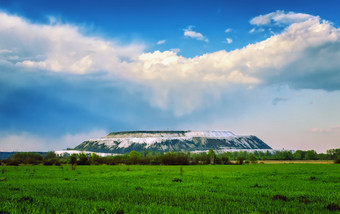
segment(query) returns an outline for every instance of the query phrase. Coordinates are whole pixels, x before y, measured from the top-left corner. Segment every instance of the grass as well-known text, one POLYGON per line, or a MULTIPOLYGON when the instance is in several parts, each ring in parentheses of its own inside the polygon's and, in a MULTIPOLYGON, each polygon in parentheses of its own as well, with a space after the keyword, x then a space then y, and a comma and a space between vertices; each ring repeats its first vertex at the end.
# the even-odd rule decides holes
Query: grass
POLYGON ((77 166, 76 170, 71 170, 71 166, 2 166, 1 171, 5 172, 0 175, 0 213, 329 213, 340 211, 340 166, 333 164, 258 164, 256 165, 223 165, 183 166, 140 166, 136 165, 96 166, 77 166))
POLYGON ((260 160, 257 162, 262 162, 266 164, 285 164, 300 163, 317 164, 334 164, 334 160, 260 160))

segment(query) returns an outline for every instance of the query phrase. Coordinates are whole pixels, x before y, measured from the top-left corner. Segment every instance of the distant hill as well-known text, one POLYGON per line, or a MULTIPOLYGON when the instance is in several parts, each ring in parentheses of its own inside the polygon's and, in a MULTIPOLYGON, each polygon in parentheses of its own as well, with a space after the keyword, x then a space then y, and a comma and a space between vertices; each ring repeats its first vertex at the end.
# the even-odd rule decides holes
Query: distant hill
POLYGON ((73 149, 78 150, 108 153, 126 153, 134 150, 139 152, 144 151, 166 152, 175 151, 192 151, 196 152, 212 149, 216 151, 223 151, 243 149, 248 150, 263 150, 272 149, 260 139, 253 135, 247 136, 238 136, 228 131, 131 131, 129 132, 113 132, 99 139, 85 141, 73 149))

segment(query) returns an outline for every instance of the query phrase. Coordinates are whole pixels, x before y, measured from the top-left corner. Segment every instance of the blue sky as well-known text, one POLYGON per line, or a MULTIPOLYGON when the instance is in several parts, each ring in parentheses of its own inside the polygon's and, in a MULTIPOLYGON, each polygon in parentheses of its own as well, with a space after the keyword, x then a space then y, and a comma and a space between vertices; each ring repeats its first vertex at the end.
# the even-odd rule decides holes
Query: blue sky
POLYGON ((255 134, 275 149, 312 149, 322 152, 340 146, 340 64, 340 41, 339 18, 340 4, 335 1, 234 1, 60 1, 0 1, 0 151, 36 150, 45 151, 73 147, 87 139, 100 137, 112 131, 137 130, 190 130, 228 130, 241 135, 255 134))

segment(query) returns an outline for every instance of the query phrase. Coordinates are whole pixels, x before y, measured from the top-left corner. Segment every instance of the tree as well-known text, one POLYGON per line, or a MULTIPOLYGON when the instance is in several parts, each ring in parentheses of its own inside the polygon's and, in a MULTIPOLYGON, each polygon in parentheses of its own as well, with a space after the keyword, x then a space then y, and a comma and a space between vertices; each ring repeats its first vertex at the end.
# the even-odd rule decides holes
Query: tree
POLYGON ((89 157, 90 164, 97 165, 99 164, 100 160, 100 156, 95 153, 92 153, 90 159, 89 157))
POLYGON ((131 161, 132 164, 137 164, 139 160, 140 156, 140 154, 136 151, 134 150, 129 153, 129 157, 131 161))
POLYGON ((43 163, 45 165, 49 165, 60 164, 57 158, 57 156, 55 152, 51 151, 47 153, 44 158, 43 163))
POLYGON ((88 165, 89 163, 87 155, 83 152, 81 153, 79 153, 78 157, 79 159, 77 163, 77 164, 82 165, 88 165))
POLYGON ((255 155, 253 154, 249 154, 248 158, 251 163, 257 163, 257 159, 255 155))
POLYGON ((36 153, 28 152, 18 152, 20 153, 16 153, 11 156, 10 155, 10 159, 16 162, 17 162, 25 164, 37 164, 42 162, 43 158, 40 154, 36 153))
POLYGON ((340 148, 336 149, 333 149, 327 150, 327 155, 330 156, 330 159, 334 160, 338 158, 340 155, 340 148))
POLYGON ((208 153, 208 157, 210 161, 210 164, 215 164, 216 158, 216 153, 211 149, 209 149, 208 153))
POLYGON ((309 150, 306 152, 305 159, 306 160, 317 160, 318 159, 317 154, 314 150, 309 150))
POLYGON ((245 158, 241 156, 238 156, 237 159, 238 164, 241 165, 243 164, 245 158))
POLYGON ((77 162, 77 156, 74 152, 72 155, 71 153, 70 159, 70 163, 72 166, 76 164, 77 162))
POLYGON ((45 156, 44 159, 48 160, 49 159, 55 159, 57 157, 55 152, 53 151, 48 152, 45 156))
POLYGON ((294 160, 304 160, 306 152, 301 150, 297 150, 293 155, 294 160))
POLYGON ((230 161, 228 155, 225 153, 217 155, 217 158, 221 159, 220 160, 220 164, 230 164, 230 161))

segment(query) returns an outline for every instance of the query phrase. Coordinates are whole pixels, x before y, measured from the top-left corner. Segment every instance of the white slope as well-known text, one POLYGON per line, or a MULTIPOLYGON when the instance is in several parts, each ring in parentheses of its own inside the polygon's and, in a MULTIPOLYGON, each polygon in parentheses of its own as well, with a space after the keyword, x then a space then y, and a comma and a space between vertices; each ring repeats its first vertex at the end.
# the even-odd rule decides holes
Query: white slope
POLYGON ((109 147, 115 145, 119 148, 126 148, 135 143, 140 144, 146 144, 146 148, 147 148, 156 143, 160 143, 167 140, 178 140, 182 141, 187 140, 191 140, 195 137, 207 138, 222 139, 229 139, 238 137, 229 131, 196 131, 176 132, 172 133, 166 132, 160 132, 154 133, 145 133, 141 132, 129 133, 123 133, 108 135, 102 138, 95 140, 90 141, 96 141, 100 144, 104 144, 109 147))
POLYGON ((103 153, 87 151, 71 150, 57 150, 59 151, 54 151, 57 156, 64 156, 68 155, 77 154, 83 153, 87 155, 90 155, 94 153, 98 155, 99 156, 105 157, 108 156, 113 156, 118 154, 114 153, 103 153))

